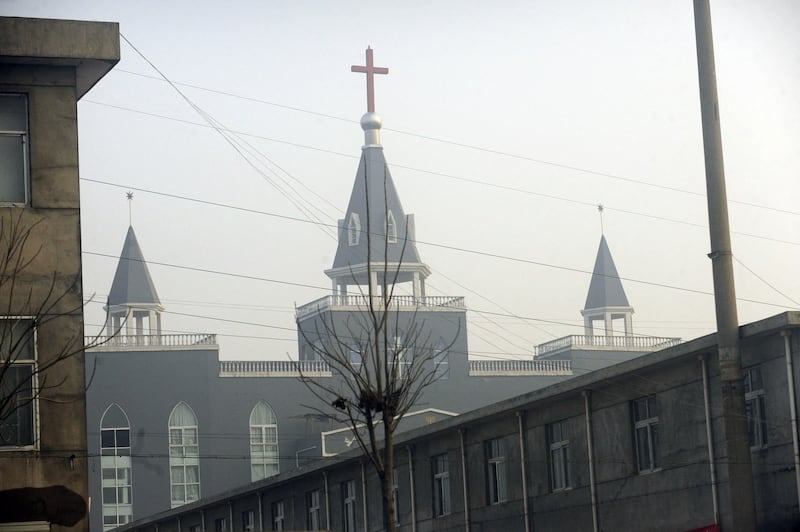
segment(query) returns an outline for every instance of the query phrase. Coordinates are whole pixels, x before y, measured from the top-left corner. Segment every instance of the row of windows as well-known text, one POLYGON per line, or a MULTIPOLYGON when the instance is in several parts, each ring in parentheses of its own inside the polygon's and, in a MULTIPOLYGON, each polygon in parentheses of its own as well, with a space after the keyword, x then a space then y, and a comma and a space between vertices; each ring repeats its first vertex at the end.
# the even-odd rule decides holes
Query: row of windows
MULTIPOLYGON (((656 396, 647 396, 630 401, 632 435, 634 442, 635 462, 638 473, 652 472, 658 469, 658 404, 656 396)), ((570 429, 568 420, 561 420, 546 425, 546 433, 549 465, 550 491, 557 492, 571 488, 570 441, 570 429)), ((501 504, 508 500, 506 454, 503 438, 486 440, 483 444, 487 504, 501 504)), ((764 392, 759 368, 745 371, 745 387, 751 431, 751 445, 766 444, 764 409, 764 392)), ((449 453, 443 453, 430 458, 432 495, 432 511, 434 517, 444 517, 452 512, 449 453)), ((341 516, 341 531, 346 532, 358 532, 356 480, 347 480, 339 484, 341 516)), ((305 525, 307 530, 320 530, 322 526, 321 513, 321 490, 313 490, 305 493, 305 525)), ((284 500, 271 503, 271 530, 284 530, 286 523, 284 500)), ((400 523, 399 517, 400 497, 398 481, 399 474, 396 468, 394 472, 393 494, 396 522, 400 523)), ((253 510, 242 513, 243 530, 248 531, 255 530, 253 510)), ((228 518, 215 520, 215 532, 228 532, 228 518)))
POLYGON ((11 94, 5 93, 0 95, 0 163, 2 161, 0 185, 0 204, 24 205, 29 203, 28 167, 28 107, 26 95, 20 94, 11 94))
MULTIPOLYGON (((101 469, 103 526, 105 530, 130 522, 133 514, 131 449, 130 440, 130 425, 128 417, 119 405, 111 404, 101 418, 101 469)), ((184 402, 180 402, 170 414, 168 424, 168 445, 171 504, 173 508, 199 499, 201 494, 199 440, 197 418, 192 409, 184 402)), ((255 481, 279 473, 277 420, 271 407, 261 400, 251 411, 249 422, 249 437, 251 464, 251 480, 255 481)))
MULTIPOLYGON (((352 212, 350 215, 347 228, 349 246, 359 246, 362 230, 360 216, 358 213, 352 212)), ((391 210, 387 210, 386 227, 387 243, 397 243, 397 226, 395 218, 391 210)))

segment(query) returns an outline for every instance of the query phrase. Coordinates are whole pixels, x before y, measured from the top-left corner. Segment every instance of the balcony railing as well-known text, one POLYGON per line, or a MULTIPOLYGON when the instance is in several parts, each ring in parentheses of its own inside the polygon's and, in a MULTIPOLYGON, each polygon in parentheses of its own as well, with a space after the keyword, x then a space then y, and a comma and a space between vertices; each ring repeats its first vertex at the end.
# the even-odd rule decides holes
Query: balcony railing
POLYGON ((583 335, 572 335, 550 341, 535 347, 535 355, 539 356, 549 354, 566 348, 581 348, 628 351, 654 351, 677 345, 682 342, 680 338, 641 336, 605 336, 583 335))
MULTIPOLYGON (((393 295, 389 306, 390 310, 416 310, 429 311, 453 309, 466 310, 464 296, 434 296, 416 297, 409 295, 393 295)), ((329 295, 297 308, 297 319, 305 316, 323 311, 333 307, 346 307, 367 310, 369 306, 369 296, 363 295, 329 295)), ((381 308, 386 304, 381 296, 372 296, 376 308, 381 308)))
POLYGON ((542 376, 565 375, 572 375, 572 361, 568 360, 471 360, 469 363, 469 376, 542 376))
POLYGON ((209 346, 217 346, 216 334, 194 333, 192 334, 172 334, 150 335, 125 335, 85 337, 85 346, 90 349, 117 348, 163 348, 209 346))
POLYGON ((300 377, 301 373, 308 377, 331 377, 331 372, 326 361, 283 361, 265 360, 243 361, 229 361, 220 361, 219 377, 300 377))

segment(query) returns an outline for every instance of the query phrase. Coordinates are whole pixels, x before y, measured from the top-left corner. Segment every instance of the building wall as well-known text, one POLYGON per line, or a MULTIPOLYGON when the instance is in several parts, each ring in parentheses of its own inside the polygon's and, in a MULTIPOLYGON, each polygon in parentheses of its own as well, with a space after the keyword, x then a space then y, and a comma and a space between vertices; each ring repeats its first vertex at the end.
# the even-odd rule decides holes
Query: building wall
MULTIPOLYGON (((408 478, 408 448, 413 456, 416 531, 464 530, 467 507, 471 531, 525 530, 525 503, 532 530, 591 530, 593 525, 584 391, 589 397, 599 527, 603 530, 691 530, 715 524, 712 485, 717 488, 720 528, 729 531, 731 511, 727 494, 728 478, 716 352, 713 335, 545 388, 397 436, 397 464, 402 478, 408 478), (652 470, 640 471, 637 467, 633 400, 653 396, 657 420, 656 463, 652 470), (552 491, 551 464, 546 426, 564 420, 571 467, 568 490, 552 491), (433 458, 444 453, 448 457, 451 505, 448 516, 433 515, 433 458), (496 504, 490 503, 487 441, 497 439, 502 443, 505 472, 505 498, 496 504), (711 483, 701 360, 707 363, 710 395, 711 429, 717 483, 711 483), (524 449, 520 450, 520 419, 524 449), (465 458, 461 458, 463 437, 465 458)), ((788 387, 782 330, 795 329, 791 339, 793 364, 800 362, 800 313, 788 313, 742 328, 745 370, 761 367, 766 410, 766 443, 752 451, 758 521, 760 530, 792 530, 800 524, 791 428, 788 387)), ((295 522, 287 522, 287 529, 304 529, 304 492, 314 485, 322 489, 327 474, 331 503, 331 529, 341 529, 341 482, 351 478, 360 486, 363 458, 354 452, 325 463, 232 490, 213 501, 195 503, 185 508, 144 519, 124 530, 145 530, 148 526, 185 516, 228 501, 238 502, 258 493, 265 509, 275 500, 292 500, 295 522)), ((364 528, 362 513, 357 511, 359 530, 381 530, 380 499, 376 475, 367 469, 366 505, 369 525, 364 528)), ((410 480, 400 482, 400 530, 411 530, 410 480)), ((362 490, 356 491, 360 511, 364 502, 362 490)))
MULTIPOLYGON (((3 238, 8 239, 13 226, 31 231, 23 254, 33 260, 15 275, 13 298, 10 283, 0 288, 0 314, 7 316, 37 316, 36 352, 39 367, 45 367, 54 360, 64 358, 39 376, 40 386, 46 378, 45 388, 35 406, 37 441, 33 448, 0 448, 0 490, 64 486, 87 504, 88 500, 84 379, 83 333, 77 119, 77 99, 89 88, 83 82, 94 84, 119 58, 118 28, 116 24, 0 18, 3 42, 0 46, 0 93, 26 94, 28 106, 28 146, 30 201, 24 205, 0 205, 3 238), (87 77, 85 71, 70 62, 86 59, 86 68, 97 58, 106 65, 87 77), (56 38, 57 43, 39 41, 44 34, 56 38)), ((44 506, 50 513, 62 501, 45 497, 44 506)), ((89 519, 83 518, 72 530, 87 530, 89 519)), ((71 511, 81 511, 71 503, 71 511)))

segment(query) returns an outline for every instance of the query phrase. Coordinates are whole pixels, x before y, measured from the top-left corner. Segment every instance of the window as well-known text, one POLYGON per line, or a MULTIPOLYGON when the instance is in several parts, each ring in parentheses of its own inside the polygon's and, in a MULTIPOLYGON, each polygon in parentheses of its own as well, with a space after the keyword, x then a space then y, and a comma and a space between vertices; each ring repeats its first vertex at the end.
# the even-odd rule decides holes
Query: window
POLYGON ((497 504, 506 501, 507 497, 506 484, 506 475, 504 451, 501 439, 493 439, 485 442, 485 449, 487 462, 488 504, 497 504))
POLYGON ((9 398, 8 404, 0 406, 0 447, 18 447, 35 445, 35 383, 36 345, 34 320, 6 318, 0 320, 0 370, 4 371, 0 384, 0 397, 9 398))
POLYGON ((449 372, 449 354, 446 348, 447 347, 443 339, 441 337, 437 342, 437 343, 434 349, 433 361, 434 367, 434 377, 443 380, 448 378, 449 372))
POLYGON ((397 227, 395 219, 391 210, 387 211, 387 234, 387 243, 397 243, 397 227))
POLYGON ((658 415, 655 395, 642 398, 632 401, 635 448, 636 452, 637 466, 639 472, 649 472, 658 468, 657 455, 657 443, 658 415))
POLYGON ((754 367, 744 371, 744 382, 745 402, 749 444, 751 448, 760 448, 765 446, 768 442, 766 416, 765 399, 762 376, 760 367, 754 367))
POLYGON ((242 527, 243 532, 254 532, 255 528, 254 510, 247 510, 241 513, 242 527))
POLYGON ((257 481, 279 473, 277 420, 273 410, 267 403, 261 401, 256 404, 251 413, 249 422, 250 434, 251 470, 251 481, 257 481))
POLYGON ((348 224, 348 242, 349 246, 355 246, 359 245, 361 229, 360 218, 358 213, 353 212, 350 216, 348 224))
POLYGON ((309 530, 320 530, 320 490, 314 490, 306 493, 306 499, 307 519, 306 528, 309 530))
POLYGON ((0 94, 0 204, 28 204, 28 132, 27 99, 25 95, 19 94, 0 94))
POLYGON ((227 517, 222 517, 224 518, 219 518, 214 520, 214 532, 228 532, 228 521, 227 517))
POLYGON ((356 505, 355 484, 355 480, 349 480, 341 483, 342 509, 342 528, 343 532, 356 532, 356 505))
POLYGON ((180 402, 174 409, 169 418, 169 451, 171 502, 172 508, 200 499, 199 456, 197 419, 191 408, 185 402, 180 402))
POLYGON ((551 491, 557 491, 566 489, 570 487, 569 442, 567 432, 567 424, 566 419, 547 425, 547 434, 549 450, 550 468, 550 485, 551 491))
POLYGON ((116 404, 112 404, 106 410, 101 419, 101 475, 103 530, 105 531, 127 523, 132 520, 132 492, 131 469, 130 428, 129 421, 123 410, 116 404))
POLYGON ((362 348, 360 344, 354 342, 349 348, 349 356, 350 362, 354 369, 358 372, 362 369, 363 359, 362 348))
POLYGON ((284 509, 284 501, 279 501, 272 503, 271 507, 272 517, 272 524, 273 522, 272 530, 280 531, 284 530, 284 522, 285 518, 284 509))
POLYGON ((393 344, 390 347, 393 357, 394 369, 398 378, 401 378, 407 376, 413 364, 414 356, 414 352, 410 347, 403 345, 403 336, 396 336, 389 341, 393 344))
POLYGON ((448 458, 447 454, 442 454, 432 458, 433 484, 433 500, 434 516, 438 517, 447 515, 451 512, 450 505, 450 486, 448 458))

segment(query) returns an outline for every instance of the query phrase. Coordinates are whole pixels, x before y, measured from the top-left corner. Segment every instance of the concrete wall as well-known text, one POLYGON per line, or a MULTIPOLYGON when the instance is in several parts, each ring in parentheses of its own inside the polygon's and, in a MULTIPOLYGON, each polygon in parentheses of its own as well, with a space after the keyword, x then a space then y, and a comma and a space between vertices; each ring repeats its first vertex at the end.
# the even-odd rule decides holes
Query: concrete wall
MULTIPOLYGON (((36 405, 38 440, 34 450, 0 449, 0 489, 35 488, 63 485, 86 502, 88 498, 86 446, 83 339, 77 119, 77 99, 119 60, 118 28, 116 24, 0 18, 0 92, 25 94, 28 100, 30 201, 28 205, 0 206, 0 219, 3 225, 3 245, 7 246, 10 232, 31 230, 24 254, 33 260, 21 271, 16 272, 13 298, 8 283, 0 289, 0 315, 37 316, 37 354, 39 367, 63 358, 39 377, 40 385, 46 378, 46 387, 36 405), (48 35, 47 45, 39 38, 48 35)), ((85 518, 69 530, 87 530, 89 520, 85 518)), ((51 513, 59 501, 45 500, 44 504, 51 513)))

